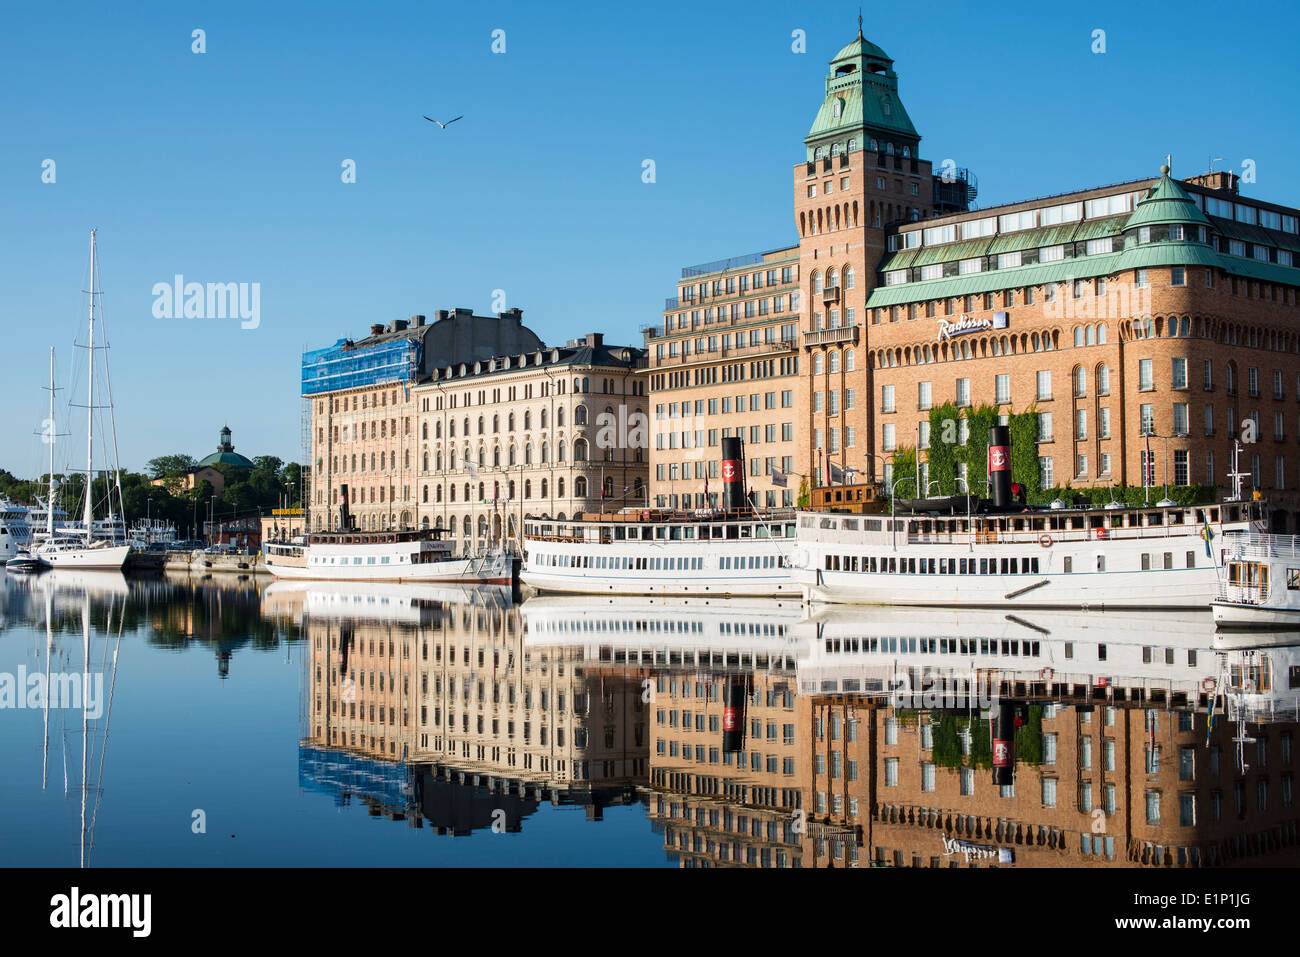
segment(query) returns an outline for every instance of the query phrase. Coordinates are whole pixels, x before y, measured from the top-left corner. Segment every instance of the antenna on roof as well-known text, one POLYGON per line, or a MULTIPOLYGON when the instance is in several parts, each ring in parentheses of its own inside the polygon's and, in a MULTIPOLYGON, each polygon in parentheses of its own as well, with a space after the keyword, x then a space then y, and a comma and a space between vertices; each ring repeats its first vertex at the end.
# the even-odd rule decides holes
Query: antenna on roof
POLYGON ((862 29, 863 19, 861 10, 861 6, 859 7, 858 24, 858 34, 859 38, 863 37, 862 29))

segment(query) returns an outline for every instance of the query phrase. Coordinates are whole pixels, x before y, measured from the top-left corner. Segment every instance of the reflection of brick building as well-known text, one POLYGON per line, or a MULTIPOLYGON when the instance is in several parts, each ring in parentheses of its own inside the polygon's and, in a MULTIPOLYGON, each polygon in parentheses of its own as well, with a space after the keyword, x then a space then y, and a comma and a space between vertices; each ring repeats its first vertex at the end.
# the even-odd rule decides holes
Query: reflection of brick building
POLYGON ((733 753, 723 751, 723 685, 726 675, 671 672, 656 674, 651 721, 650 811, 655 827, 663 830, 665 849, 685 866, 729 866, 796 867, 809 865, 809 829, 803 826, 809 770, 807 699, 795 695, 792 678, 755 674, 745 707, 743 750, 733 753))
MULTIPOLYGON (((942 766, 936 763, 936 727, 948 718, 931 713, 894 713, 886 709, 860 710, 874 762, 859 788, 859 811, 865 813, 864 851, 875 864, 901 866, 986 866, 997 859, 972 858, 945 846, 945 838, 1011 850, 1016 866, 1200 866, 1283 863, 1282 848, 1291 860, 1298 835, 1293 790, 1292 724, 1273 725, 1255 734, 1261 743, 1250 745, 1245 776, 1235 771, 1234 726, 1223 722, 1205 748, 1205 714, 1129 707, 1084 709, 1049 705, 1042 714, 1039 763, 1018 762, 1014 786, 994 787, 989 769, 942 766)), ((957 735, 958 751, 970 752, 973 736, 957 735)))

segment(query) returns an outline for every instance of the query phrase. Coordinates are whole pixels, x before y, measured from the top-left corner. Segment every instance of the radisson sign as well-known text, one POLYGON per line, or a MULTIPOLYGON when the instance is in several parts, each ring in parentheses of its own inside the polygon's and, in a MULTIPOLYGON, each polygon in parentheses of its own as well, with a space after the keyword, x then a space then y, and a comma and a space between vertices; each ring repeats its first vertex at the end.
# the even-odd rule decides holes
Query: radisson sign
POLYGON ((941 319, 938 328, 938 339, 950 339, 956 336, 972 332, 993 329, 1005 329, 1008 325, 1008 312, 996 312, 989 316, 978 317, 969 316, 964 313, 953 320, 941 319))

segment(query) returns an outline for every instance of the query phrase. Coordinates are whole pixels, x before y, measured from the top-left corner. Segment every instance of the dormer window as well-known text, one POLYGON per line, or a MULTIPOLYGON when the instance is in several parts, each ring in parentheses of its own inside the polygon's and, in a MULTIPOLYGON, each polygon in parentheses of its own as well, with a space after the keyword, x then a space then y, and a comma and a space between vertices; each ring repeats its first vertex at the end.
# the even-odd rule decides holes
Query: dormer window
POLYGON ((814 156, 815 160, 820 160, 823 156, 823 147, 817 147, 814 152, 814 156))
POLYGON ((902 150, 902 154, 903 158, 910 158, 910 147, 905 145, 902 150))
POLYGON ((837 119, 842 116, 844 102, 842 98, 837 98, 833 107, 833 116, 837 119))
POLYGON ((857 151, 857 146, 856 139, 849 139, 847 146, 847 151, 850 153, 857 151))
POLYGON ((887 155, 894 156, 894 144, 891 142, 886 144, 886 149, 887 155))
POLYGON ((870 141, 870 150, 873 152, 878 152, 879 148, 877 140, 873 138, 870 141))
POLYGON ((882 96, 880 101, 882 113, 886 117, 890 117, 892 108, 890 99, 886 96, 882 96))

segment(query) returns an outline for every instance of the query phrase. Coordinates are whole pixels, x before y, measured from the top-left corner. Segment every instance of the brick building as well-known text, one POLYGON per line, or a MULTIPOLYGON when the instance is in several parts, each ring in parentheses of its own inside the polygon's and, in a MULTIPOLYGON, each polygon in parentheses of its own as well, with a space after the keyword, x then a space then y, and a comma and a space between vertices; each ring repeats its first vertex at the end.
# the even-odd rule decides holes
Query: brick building
POLYGON ((1300 503, 1300 336, 1291 328, 1300 289, 1300 214, 1293 208, 1240 196, 1237 177, 1222 171, 1176 180, 1169 174, 971 211, 975 178, 947 161, 937 170, 919 155, 920 136, 900 100, 893 61, 861 33, 831 60, 824 94, 793 175, 796 245, 685 270, 661 326, 648 331, 650 400, 659 430, 652 453, 652 494, 660 504, 699 505, 718 437, 741 434, 758 504, 787 504, 800 479, 824 485, 833 466, 847 474, 893 482, 892 458, 901 451, 919 449, 922 493, 983 485, 982 436, 984 425, 1028 413, 1038 445, 1017 458, 1017 480, 1045 499, 1067 486, 1211 486, 1219 496, 1228 491, 1234 453, 1247 488, 1271 500, 1279 526, 1296 527, 1300 503), (932 442, 956 446, 931 465, 932 442), (932 411, 952 403, 950 429, 932 411), (792 477, 784 488, 768 478, 774 468, 792 477))

